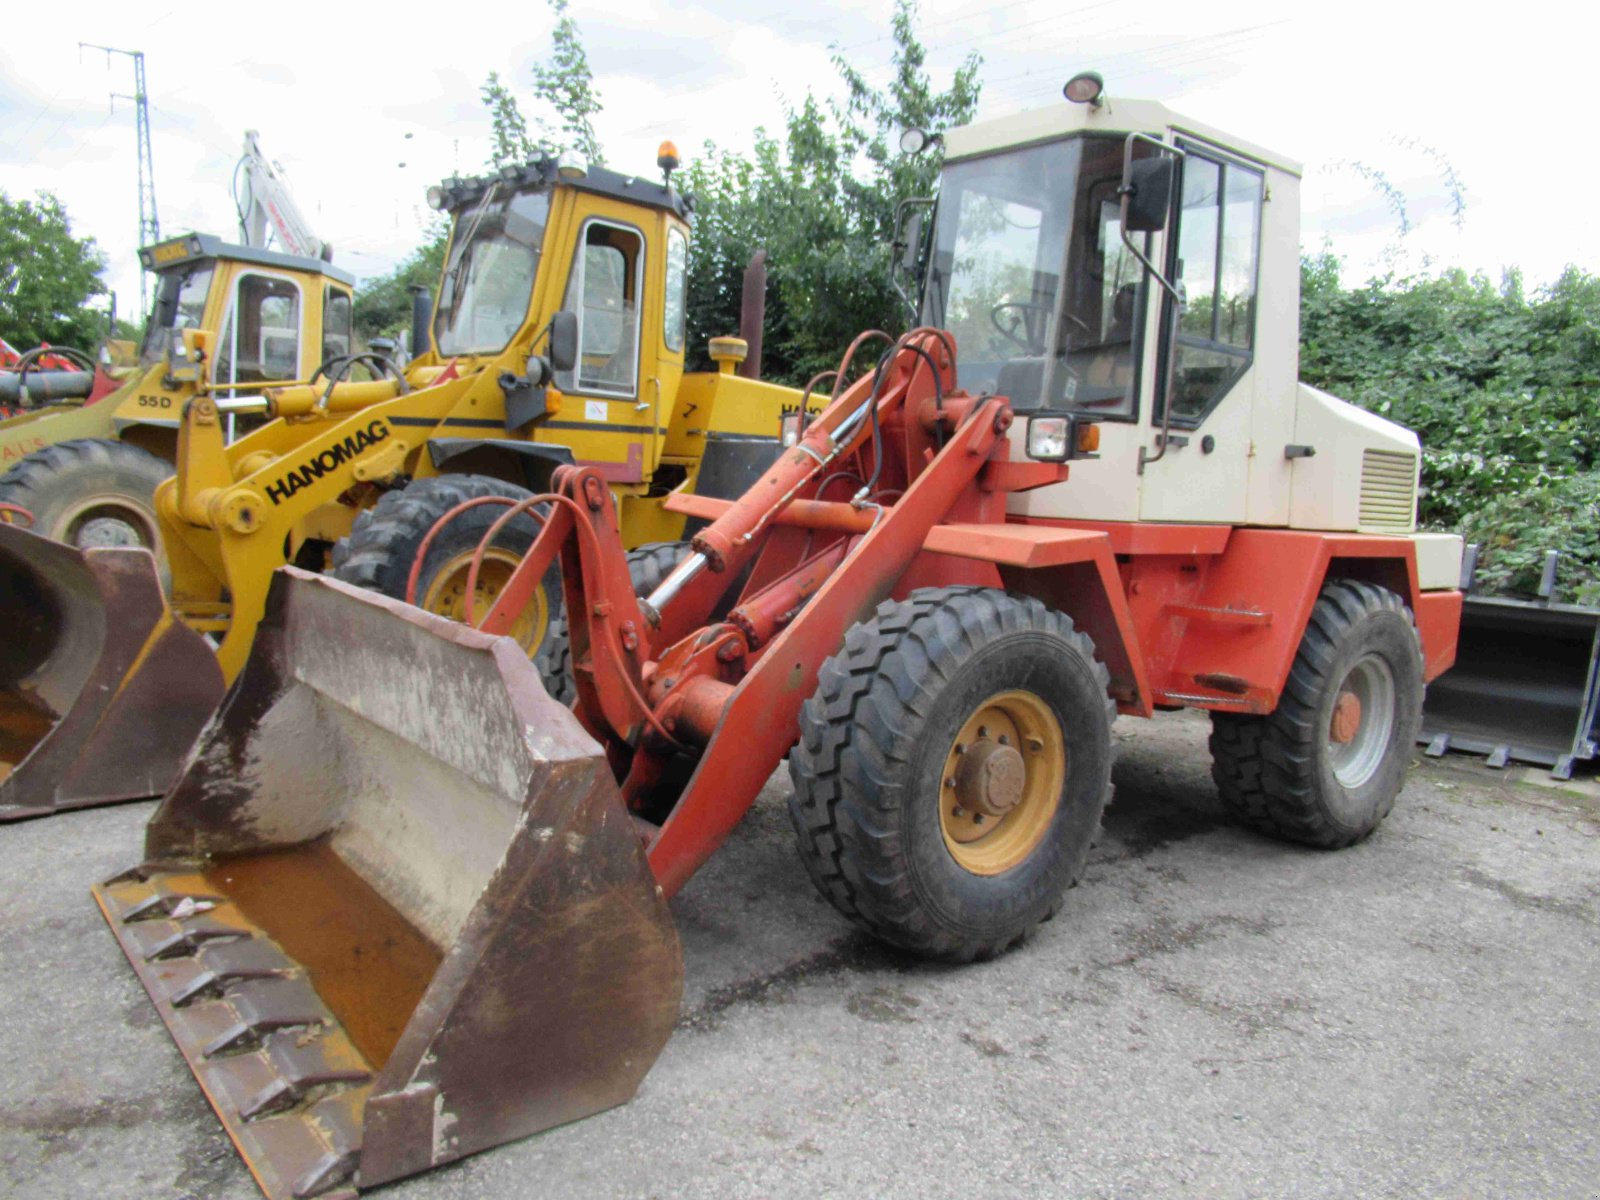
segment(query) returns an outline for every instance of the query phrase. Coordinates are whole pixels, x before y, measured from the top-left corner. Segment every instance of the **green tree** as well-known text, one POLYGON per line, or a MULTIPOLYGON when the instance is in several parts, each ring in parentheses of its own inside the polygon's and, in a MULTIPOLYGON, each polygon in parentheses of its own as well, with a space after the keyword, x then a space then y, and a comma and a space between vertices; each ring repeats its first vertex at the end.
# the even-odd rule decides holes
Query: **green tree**
POLYGON ((0 334, 20 350, 45 342, 73 346, 93 352, 104 334, 105 315, 87 307, 90 299, 107 291, 100 275, 107 261, 92 238, 75 238, 65 209, 54 195, 41 191, 34 200, 13 200, 0 191, 0 334))
POLYGON ((1495 590, 1531 592, 1537 581, 1545 549, 1563 550, 1562 584, 1566 595, 1594 593, 1600 583, 1600 550, 1595 544, 1596 506, 1600 501, 1600 423, 1595 420, 1595 396, 1600 384, 1600 279, 1571 267, 1550 287, 1528 293, 1518 272, 1508 272, 1497 285, 1487 277, 1451 270, 1435 277, 1377 278, 1357 288, 1341 285, 1338 260, 1326 251, 1302 263, 1301 374, 1306 381, 1416 430, 1425 452, 1420 516, 1427 527, 1461 532, 1482 545, 1483 582, 1495 590))
POLYGON ((535 157, 538 147, 529 133, 527 123, 513 94, 502 82, 497 72, 491 72, 481 91, 483 102, 490 111, 493 145, 491 152, 491 164, 497 166, 523 163, 535 157))
POLYGON ((435 289, 443 268, 443 259, 448 237, 448 224, 438 220, 431 228, 426 241, 389 274, 364 283, 357 292, 353 308, 353 321, 356 333, 364 342, 376 337, 397 337, 411 327, 412 297, 409 289, 413 284, 435 289))
POLYGON ((536 113, 532 132, 515 96, 495 72, 490 74, 480 93, 491 116, 493 143, 491 162, 496 166, 524 162, 540 153, 552 154, 564 148, 578 151, 593 165, 603 165, 603 152, 592 121, 603 110, 576 22, 570 17, 568 0, 549 0, 550 9, 556 18, 549 60, 531 66, 532 95, 551 116, 536 113))
POLYGON ((788 110, 781 140, 760 129, 750 156, 735 155, 708 143, 703 156, 684 171, 684 185, 697 199, 696 235, 689 287, 691 350, 703 356, 706 338, 737 329, 740 276, 753 249, 769 251, 769 282, 764 364, 766 376, 797 383, 834 366, 849 341, 864 328, 902 328, 907 314, 889 279, 896 206, 903 198, 931 194, 941 161, 938 149, 911 156, 899 150, 899 133, 912 125, 935 133, 970 120, 977 105, 979 58, 971 55, 942 90, 936 88, 925 67, 926 54, 915 33, 916 9, 912 0, 898 0, 892 21, 892 75, 887 87, 877 88, 838 52, 832 60, 847 88, 843 103, 825 104, 810 96, 788 110))

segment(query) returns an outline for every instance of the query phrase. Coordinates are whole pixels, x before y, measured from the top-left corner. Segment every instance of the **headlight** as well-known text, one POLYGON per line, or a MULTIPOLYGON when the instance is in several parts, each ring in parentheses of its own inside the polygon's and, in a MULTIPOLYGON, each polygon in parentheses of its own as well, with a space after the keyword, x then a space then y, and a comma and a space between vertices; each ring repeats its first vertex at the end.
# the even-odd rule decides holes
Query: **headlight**
POLYGON ((1029 458, 1040 461, 1053 462, 1065 461, 1070 455, 1072 447, 1073 421, 1067 416, 1033 416, 1028 421, 1026 440, 1026 453, 1029 458))
POLYGON ((429 207, 435 210, 442 210, 445 206, 445 196, 444 189, 439 185, 431 185, 426 192, 426 201, 429 207))
POLYGON ((784 449, 791 448, 798 444, 801 436, 803 414, 797 412, 783 415, 780 420, 780 442, 784 449))

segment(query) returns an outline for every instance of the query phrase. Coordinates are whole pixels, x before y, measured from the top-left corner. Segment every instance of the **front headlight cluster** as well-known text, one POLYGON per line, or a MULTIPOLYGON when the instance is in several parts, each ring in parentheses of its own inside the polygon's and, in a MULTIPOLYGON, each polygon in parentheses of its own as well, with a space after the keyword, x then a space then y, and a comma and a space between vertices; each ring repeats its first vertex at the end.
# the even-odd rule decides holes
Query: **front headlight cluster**
POLYGON ((1025 443, 1027 458, 1045 462, 1062 462, 1092 456, 1099 447, 1099 426, 1095 423, 1082 420, 1075 414, 1059 413, 1038 413, 1030 416, 1027 423, 1025 443))

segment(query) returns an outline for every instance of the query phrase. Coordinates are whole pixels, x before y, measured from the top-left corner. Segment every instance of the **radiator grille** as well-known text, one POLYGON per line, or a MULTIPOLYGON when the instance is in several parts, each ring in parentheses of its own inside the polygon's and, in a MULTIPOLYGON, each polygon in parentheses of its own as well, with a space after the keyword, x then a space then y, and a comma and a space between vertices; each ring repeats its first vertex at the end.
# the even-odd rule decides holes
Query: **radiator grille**
POLYGON ((1415 454, 1373 449, 1366 449, 1363 454, 1359 508, 1359 528, 1390 532, 1409 532, 1414 529, 1417 461, 1415 454))

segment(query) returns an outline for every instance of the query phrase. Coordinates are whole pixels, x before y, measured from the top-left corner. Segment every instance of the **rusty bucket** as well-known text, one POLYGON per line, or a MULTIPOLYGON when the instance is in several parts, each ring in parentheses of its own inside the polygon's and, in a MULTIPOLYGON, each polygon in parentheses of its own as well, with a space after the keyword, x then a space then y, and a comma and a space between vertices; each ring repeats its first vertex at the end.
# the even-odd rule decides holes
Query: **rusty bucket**
POLYGON ((672 1031, 682 995, 682 959, 674 925, 602 751, 566 709, 550 699, 522 648, 387 598, 287 568, 278 572, 250 658, 146 832, 147 863, 94 889, 105 917, 262 1190, 271 1198, 347 1195, 619 1104, 631 1097, 672 1031))
POLYGON ((0 820, 40 816, 67 809, 159 796, 173 783, 199 731, 223 694, 222 673, 210 645, 173 615, 163 595, 154 558, 146 549, 80 550, 0 522, 0 820))

